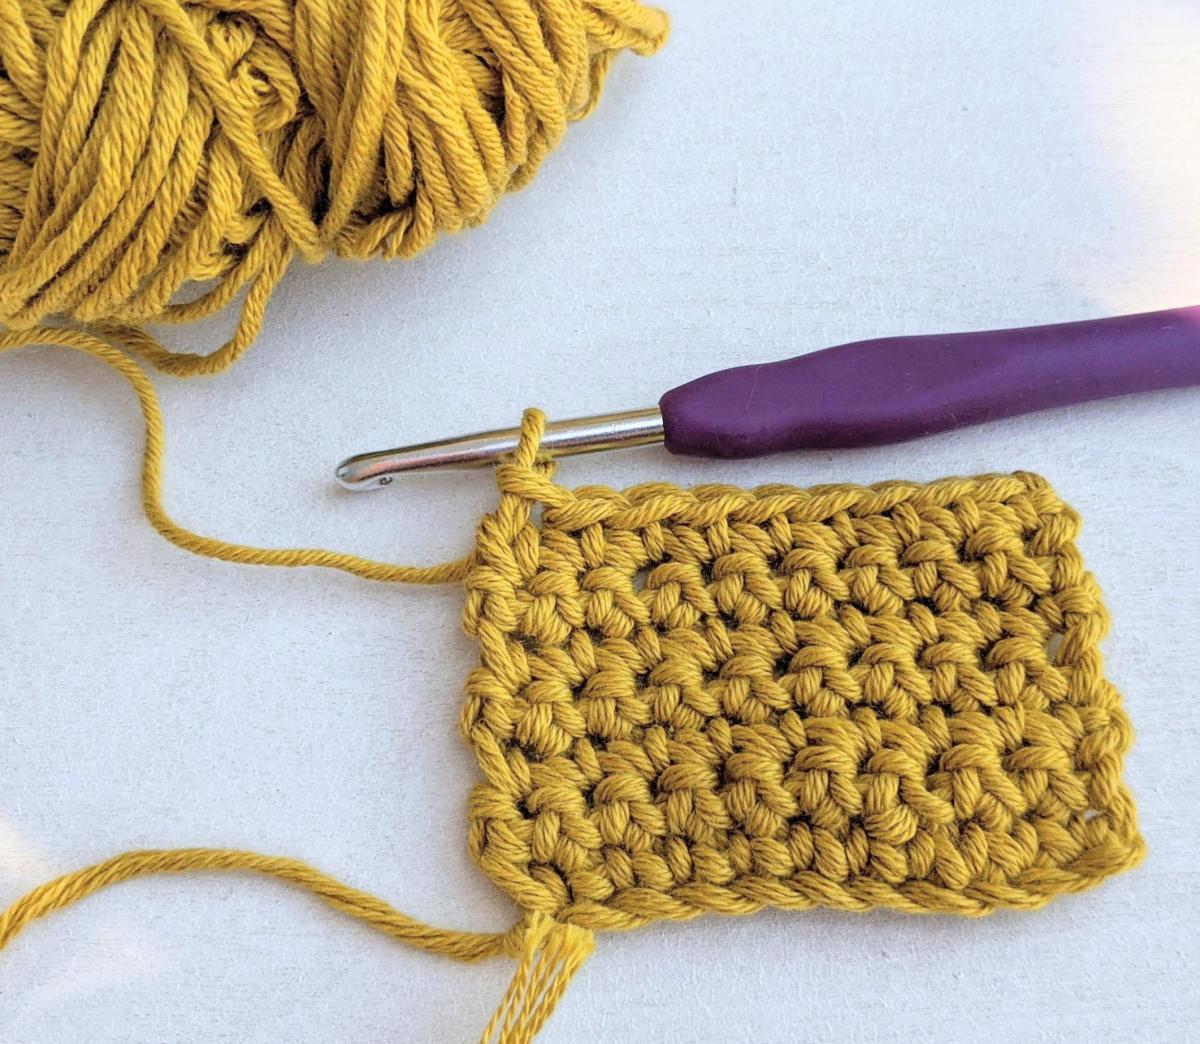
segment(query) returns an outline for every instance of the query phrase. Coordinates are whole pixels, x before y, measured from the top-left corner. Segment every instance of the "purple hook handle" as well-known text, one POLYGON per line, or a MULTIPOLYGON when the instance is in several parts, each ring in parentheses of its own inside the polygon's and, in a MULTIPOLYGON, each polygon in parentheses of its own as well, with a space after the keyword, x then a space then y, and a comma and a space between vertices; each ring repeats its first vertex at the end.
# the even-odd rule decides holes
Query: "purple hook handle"
POLYGON ((1137 392, 1200 385, 1200 306, 1113 318, 1018 329, 944 335, 896 337, 856 342, 769 364, 744 366, 712 373, 670 391, 660 399, 667 449, 678 454, 742 459, 786 450, 842 448, 887 444, 1034 411, 1137 392))

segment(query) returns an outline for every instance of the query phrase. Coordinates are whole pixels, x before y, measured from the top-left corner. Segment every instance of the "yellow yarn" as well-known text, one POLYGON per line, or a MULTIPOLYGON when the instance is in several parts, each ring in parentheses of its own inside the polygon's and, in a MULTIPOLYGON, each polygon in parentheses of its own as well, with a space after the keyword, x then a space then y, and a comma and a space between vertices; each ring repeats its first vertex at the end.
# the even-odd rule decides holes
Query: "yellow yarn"
MULTIPOLYGON (((347 258, 412 256, 438 234, 480 224, 504 192, 525 185, 571 121, 593 110, 612 58, 623 49, 650 55, 665 41, 668 23, 663 12, 627 0, 0 0, 0 353, 33 344, 59 345, 96 357, 125 376, 138 396, 147 429, 141 489, 146 516, 164 538, 197 554, 247 564, 332 567, 381 582, 439 583, 463 578, 468 560, 427 567, 396 566, 318 549, 260 549, 204 537, 176 524, 162 506, 163 425, 153 387, 130 353, 175 376, 214 374, 233 364, 257 336, 270 295, 296 252, 313 261, 331 253, 347 258), (169 352, 144 324, 189 322, 221 311, 241 297, 240 314, 231 339, 207 356, 169 352)), ((521 1044, 538 1031, 591 947, 590 932, 532 913, 502 936, 433 929, 296 861, 216 849, 128 853, 38 888, 0 915, 0 947, 32 920, 111 884, 147 873, 237 869, 269 874, 313 891, 332 906, 406 942, 464 961, 505 953, 521 956, 518 971, 484 1039, 521 1044)))
MULTIPOLYGON (((539 1031, 593 946, 593 930, 634 928, 656 919, 822 905, 859 912, 876 906, 980 916, 998 907, 1033 908, 1134 865, 1145 852, 1120 766, 1132 735, 1115 689, 1103 676, 1098 644, 1108 623, 1097 589, 1074 544, 1079 519, 1037 475, 816 488, 643 485, 621 493, 602 487, 565 490, 537 454, 545 417, 528 410, 515 459, 497 469, 500 503, 479 525, 474 553, 459 562, 431 568, 394 567, 323 551, 256 549, 197 536, 170 520, 161 504, 162 419, 151 383, 126 355, 81 333, 66 343, 117 368, 136 389, 146 423, 143 501, 152 523, 168 540, 201 554, 238 562, 337 567, 364 577, 422 583, 466 577, 465 628, 480 641, 481 662, 468 678, 462 728, 485 777, 470 796, 469 847, 482 870, 515 900, 523 917, 508 933, 466 933, 430 927, 295 860, 217 849, 131 852, 43 885, 0 914, 0 948, 32 921, 111 884, 152 873, 224 869, 268 874, 312 891, 333 907, 402 941, 464 961, 520 952, 519 969, 482 1039, 519 1044, 539 1031)), ((0 336, 0 353, 21 343, 11 334, 0 336)))
POLYGON ((185 550, 237 563, 337 568, 375 581, 466 584, 465 628, 480 642, 480 665, 469 675, 462 727, 484 776, 469 800, 469 849, 485 873, 514 899, 522 914, 507 933, 470 933, 431 927, 298 861, 224 849, 130 852, 45 884, 0 913, 0 948, 31 922, 109 885, 152 873, 235 870, 276 876, 404 943, 464 961, 509 954, 519 967, 482 1040, 522 1044, 537 1034, 593 945, 593 931, 773 907, 984 914, 999 907, 1032 908, 1135 864, 1144 851, 1121 768, 1131 731, 1097 651, 1108 619, 1074 542, 1079 519, 1033 474, 818 489, 648 486, 564 490, 537 456, 544 418, 528 411, 516 459, 498 468, 499 506, 480 523, 474 552, 455 563, 409 568, 316 549, 260 549, 201 536, 174 522, 162 504, 163 423, 152 384, 129 352, 175 375, 215 373, 233 363, 254 339, 270 294, 293 256, 411 256, 440 232, 480 223, 504 191, 527 182, 570 120, 591 111, 612 57, 624 47, 648 55, 665 39, 664 15, 628 0, 0 0, 0 353, 41 342, 95 356, 131 382, 146 422, 142 504, 157 532, 185 550), (144 323, 188 321, 220 310, 243 295, 232 338, 210 355, 172 354, 144 330, 144 323))
POLYGON ((424 567, 390 565, 347 554, 315 549, 262 549, 223 541, 196 534, 175 522, 162 505, 162 463, 164 444, 164 426, 154 387, 142 369, 125 353, 86 332, 67 329, 35 328, 31 330, 0 333, 0 354, 41 343, 70 348, 101 360, 125 377, 137 394, 145 425, 145 438, 142 477, 142 500, 144 512, 151 524, 165 539, 184 549, 203 556, 241 564, 285 566, 314 566, 335 568, 367 579, 415 584, 435 584, 460 579, 465 574, 466 560, 424 567))
POLYGON ((502 954, 519 955, 518 969, 500 1005, 481 1037, 482 1044, 528 1044, 545 1023, 569 982, 593 949, 593 934, 580 928, 559 923, 540 913, 530 914, 506 933, 470 933, 429 927, 405 915, 378 898, 345 885, 299 861, 224 849, 182 849, 161 851, 133 851, 51 881, 22 897, 0 916, 0 950, 32 920, 69 905, 109 885, 152 874, 203 871, 255 872, 277 878, 313 893, 333 908, 409 945, 467 963, 502 954))
POLYGON ((87 868, 63 876, 33 890, 0 915, 0 948, 6 945, 31 921, 74 903, 107 886, 150 874, 226 871, 250 872, 275 877, 311 892, 339 912, 362 921, 399 941, 464 962, 515 952, 525 933, 521 924, 504 934, 471 933, 431 928, 404 915, 377 898, 351 888, 298 861, 233 850, 195 849, 132 851, 87 868))
POLYGON ((667 36, 666 15, 629 0, 0 0, 0 325, 22 331, 58 317, 88 326, 174 374, 215 373, 233 363, 255 339, 269 297, 295 251, 314 261, 330 252, 346 258, 412 256, 438 234, 480 224, 504 192, 527 183, 569 122, 592 111, 613 56, 623 49, 650 55, 667 36), (210 355, 170 354, 141 327, 148 322, 187 322, 222 310, 244 291, 240 320, 231 339, 210 355))
POLYGON ((481 523, 466 582, 465 628, 480 641, 481 664, 468 678, 462 728, 485 776, 470 798, 470 850, 483 870, 522 907, 591 929, 622 929, 709 912, 744 915, 768 907, 985 914, 999 907, 1031 909, 1064 892, 1080 891, 1139 861, 1144 849, 1120 767, 1132 733, 1115 687, 1103 677, 1099 644, 1109 620, 1074 541, 1080 520, 1039 476, 1023 473, 935 482, 813 488, 644 485, 620 493, 600 486, 566 491, 536 457, 544 418, 528 412, 515 461, 498 467, 499 507, 481 523))

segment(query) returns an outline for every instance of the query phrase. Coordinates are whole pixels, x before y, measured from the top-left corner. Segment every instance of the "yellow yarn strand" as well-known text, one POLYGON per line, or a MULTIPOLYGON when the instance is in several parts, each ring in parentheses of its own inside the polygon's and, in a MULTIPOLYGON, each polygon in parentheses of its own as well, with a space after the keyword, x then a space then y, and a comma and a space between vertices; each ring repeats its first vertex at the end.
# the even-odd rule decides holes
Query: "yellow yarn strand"
POLYGON ((400 942, 463 962, 493 957, 512 949, 512 936, 520 931, 520 924, 508 933, 472 933, 433 928, 411 918, 377 898, 346 885, 302 862, 244 851, 206 848, 131 851, 66 875, 35 888, 0 914, 0 950, 6 946, 34 920, 69 906, 106 887, 148 875, 219 871, 253 873, 274 877, 312 893, 340 913, 363 922, 400 942))
POLYGON ((527 1044, 544 1025, 573 976, 592 951, 595 942, 591 932, 552 921, 543 914, 534 914, 504 933, 476 933, 435 928, 407 916, 379 898, 346 885, 300 861, 237 850, 196 848, 188 849, 132 851, 45 883, 22 897, 0 915, 0 950, 6 947, 30 922, 73 904, 106 887, 148 875, 193 872, 244 872, 269 876, 306 890, 340 913, 360 921, 399 942, 465 963, 520 951, 521 959, 511 984, 481 1039, 498 1044, 527 1044))
POLYGON ((146 374, 127 354, 87 333, 69 329, 37 328, 27 331, 0 333, 0 354, 26 347, 32 342, 63 346, 101 360, 124 377, 136 392, 144 420, 145 436, 142 476, 142 502, 145 515, 155 530, 171 543, 183 549, 202 556, 239 564, 296 567, 310 566, 337 569, 369 580, 410 584, 437 584, 461 580, 469 563, 469 557, 427 567, 388 564, 345 553, 309 548, 263 549, 199 535, 173 521, 162 503, 163 462, 165 434, 161 409, 153 386, 146 374))
MULTIPOLYGON (((438 236, 480 224, 505 192, 528 183, 571 121, 592 112, 613 57, 623 49, 651 55, 667 37, 667 16, 631 0, 0 0, 0 353, 36 344, 61 346, 96 358, 123 375, 137 395, 145 425, 141 502, 151 524, 167 541, 196 554, 240 564, 330 567, 375 581, 433 584, 464 579, 472 557, 428 567, 397 566, 324 549, 259 549, 196 534, 171 519, 162 502, 164 425, 154 386, 133 356, 175 376, 214 375, 236 362, 257 337, 271 295, 293 257, 411 257, 438 236), (240 316, 230 339, 209 354, 172 353, 147 331, 146 324, 188 322, 217 313, 240 299, 240 316)), ((0 915, 0 949, 32 921, 114 884, 152 873, 252 871, 284 880, 400 941, 460 960, 520 953, 518 971, 484 1039, 524 1044, 540 1029, 593 944, 590 932, 534 912, 504 935, 434 929, 300 862, 221 848, 126 853, 36 888, 0 915)))
POLYGON ((667 16, 631 0, 0 0, 0 327, 30 331, 54 317, 82 323, 175 375, 212 374, 229 367, 256 338, 271 293, 297 251, 307 258, 411 257, 439 235, 481 224, 505 192, 528 183, 571 121, 593 109, 612 59, 621 49, 651 55, 667 38, 667 16), (241 315, 232 338, 208 355, 169 352, 144 330, 144 323, 188 322, 223 309, 242 294, 241 315))
POLYGON ((575 926, 562 924, 541 913, 530 916, 525 928, 523 952, 519 966, 500 1005, 481 1038, 481 1043, 525 1044, 539 1032, 576 972, 594 949, 594 933, 575 926))

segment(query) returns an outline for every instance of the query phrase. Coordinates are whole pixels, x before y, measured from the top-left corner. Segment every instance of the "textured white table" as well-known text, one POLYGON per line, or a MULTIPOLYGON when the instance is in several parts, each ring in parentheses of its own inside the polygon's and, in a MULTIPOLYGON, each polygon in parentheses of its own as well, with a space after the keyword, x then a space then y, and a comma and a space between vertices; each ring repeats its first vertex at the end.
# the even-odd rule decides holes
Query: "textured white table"
MULTIPOLYGON (((263 339, 236 371, 209 383, 159 382, 169 423, 168 506, 198 531, 268 545, 307 543, 413 562, 460 554, 492 495, 486 477, 429 478, 357 498, 330 487, 329 467, 345 453, 511 421, 531 402, 565 415, 652 403, 666 387, 720 366, 779 357, 863 336, 1049 322, 1196 302, 1200 236, 1200 11, 1192 0, 812 3, 691 0, 677 5, 675 38, 659 59, 619 61, 599 115, 576 128, 531 189, 506 201, 486 228, 445 242, 413 264, 295 268, 271 307, 263 339)), ((127 387, 97 363, 48 349, 0 359, 0 899, 5 903, 49 876, 131 847, 218 844, 300 856, 439 925, 505 928, 514 911, 468 861, 463 806, 476 769, 456 733, 461 683, 475 651, 458 629, 459 591, 382 587, 334 574, 246 569, 195 559, 163 543, 141 520, 136 489, 140 424, 127 387)), ((1127 767, 1151 853, 1140 870, 1036 913, 983 920, 816 914, 714 919, 603 938, 545 1033, 545 1041, 1186 1040, 1197 1017, 1200 706, 1195 656, 1200 619, 1200 397, 1179 392, 1075 409, 890 449, 720 466, 643 451, 567 463, 565 482, 875 480, 1026 467, 1044 472, 1085 515, 1084 550, 1106 589, 1115 623, 1105 651, 1139 734, 1127 767)), ((505 960, 466 968, 394 945, 274 882, 190 876, 123 885, 32 928, 0 957, 0 1039, 12 1043, 464 1040, 479 1032, 512 971, 505 960)))

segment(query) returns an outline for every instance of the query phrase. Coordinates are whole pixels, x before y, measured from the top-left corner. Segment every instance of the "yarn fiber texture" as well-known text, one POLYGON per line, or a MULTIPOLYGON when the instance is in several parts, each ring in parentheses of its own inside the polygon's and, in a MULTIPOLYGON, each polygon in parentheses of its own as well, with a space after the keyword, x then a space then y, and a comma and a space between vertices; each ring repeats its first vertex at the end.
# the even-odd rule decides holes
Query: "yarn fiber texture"
POLYGON ((167 515, 161 500, 162 417, 146 372, 116 348, 81 333, 63 343, 118 370, 136 393, 147 426, 141 492, 148 519, 166 539, 196 554, 244 564, 329 567, 381 582, 466 584, 465 629, 480 642, 480 665, 469 674, 461 728, 483 772, 468 801, 469 848, 482 870, 514 900, 520 915, 507 931, 477 932, 431 926, 298 860, 221 848, 132 851, 55 878, 0 911, 0 949, 37 920, 113 885, 156 873, 231 872, 273 876, 403 943, 460 961, 512 956, 517 970, 481 1040, 526 1044, 540 1031, 594 946, 594 933, 714 912, 745 915, 766 907, 986 914, 999 907, 1029 909, 1133 866, 1145 852, 1121 766, 1132 732, 1097 650, 1108 618, 1075 543, 1080 520, 1040 476, 1024 473, 935 482, 813 488, 643 485, 619 493, 604 486, 566 490, 538 454, 544 415, 527 410, 515 459, 497 469, 499 504, 479 525, 474 550, 459 561, 424 567, 390 565, 318 549, 258 549, 193 533, 167 515))
POLYGON ((268 298, 293 257, 410 257, 443 233, 482 223, 503 193, 527 183, 568 125, 593 109, 612 58, 623 49, 650 55, 664 42, 669 24, 664 13, 629 0, 0 0, 0 325, 19 332, 52 321, 84 325, 170 373, 216 373, 237 359, 259 331, 268 298), (144 324, 190 322, 225 308, 241 297, 240 317, 230 340, 208 356, 168 352, 144 330, 144 324))
POLYGON ((466 628, 481 644, 481 664, 469 677, 462 727, 484 774, 470 801, 469 847, 482 869, 523 908, 591 929, 623 929, 710 912, 745 915, 767 907, 985 914, 999 907, 1029 909, 1134 865, 1143 854, 1133 803, 1120 774, 1132 731, 1097 649, 1109 619, 1075 542, 1080 518, 1032 473, 820 488, 641 485, 628 490, 562 488, 536 456, 544 418, 527 413, 517 459, 498 469, 499 507, 479 528, 475 558, 467 574, 466 628))

